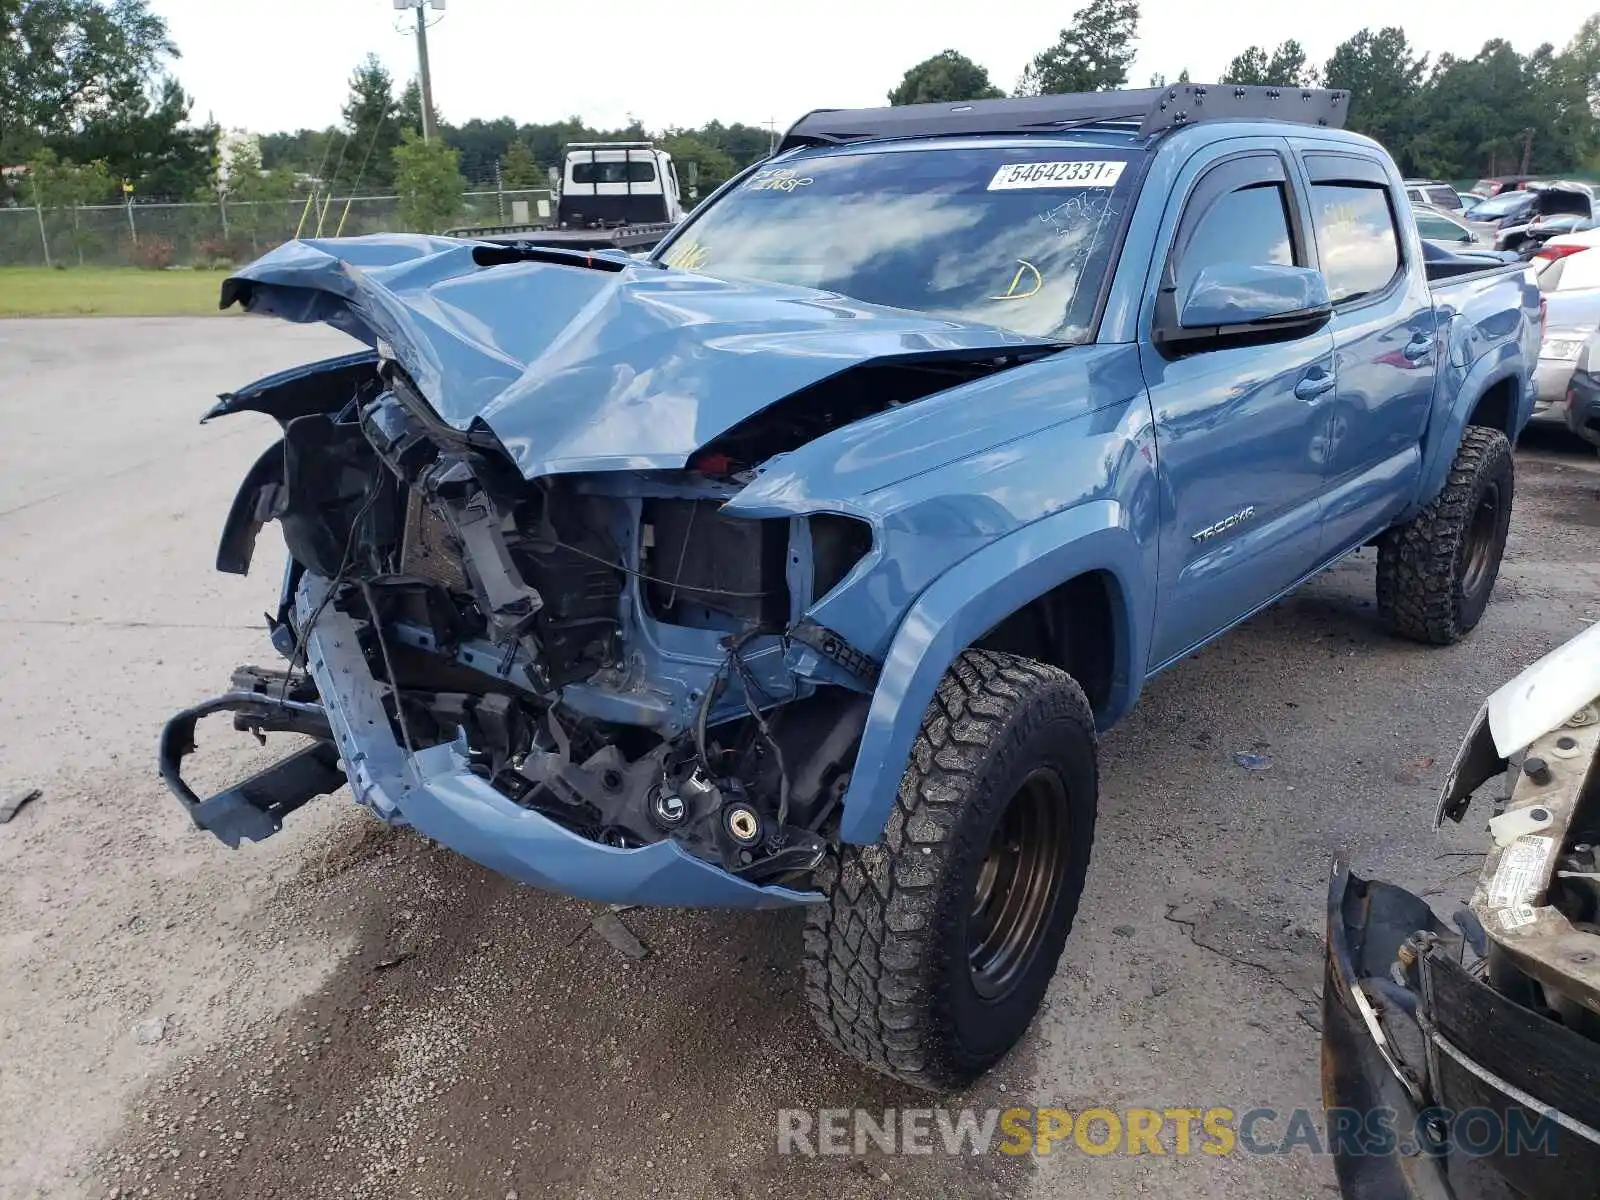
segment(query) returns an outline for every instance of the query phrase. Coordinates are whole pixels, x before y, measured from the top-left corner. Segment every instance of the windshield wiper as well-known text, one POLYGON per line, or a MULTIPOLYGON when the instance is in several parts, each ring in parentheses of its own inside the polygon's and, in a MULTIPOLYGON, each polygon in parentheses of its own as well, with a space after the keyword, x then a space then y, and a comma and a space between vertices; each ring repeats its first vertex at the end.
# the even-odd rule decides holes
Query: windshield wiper
POLYGON ((506 265, 517 262, 537 262, 571 266, 618 274, 634 263, 580 251, 530 245, 483 245, 473 247, 472 257, 475 264, 482 266, 506 265))

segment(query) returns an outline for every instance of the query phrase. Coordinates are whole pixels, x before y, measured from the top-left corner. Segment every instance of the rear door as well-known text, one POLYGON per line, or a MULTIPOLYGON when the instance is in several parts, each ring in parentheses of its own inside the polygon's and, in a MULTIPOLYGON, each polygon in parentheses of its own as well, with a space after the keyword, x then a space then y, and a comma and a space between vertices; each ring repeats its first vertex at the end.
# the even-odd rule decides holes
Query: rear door
MULTIPOLYGON (((1142 338, 1141 359, 1152 402, 1162 483, 1160 579, 1150 667, 1155 670, 1266 603, 1316 566, 1320 548, 1320 494, 1324 480, 1321 403, 1333 390, 1333 335, 1324 326, 1310 335, 1251 345, 1237 344, 1179 354, 1142 338)), ((1202 267, 1222 262, 1311 265, 1308 212, 1290 177, 1286 142, 1263 138, 1232 140, 1200 150, 1179 175, 1163 228, 1163 243, 1172 247, 1159 271, 1158 298, 1148 303, 1147 330, 1160 328, 1202 267)))
POLYGON ((1421 251, 1403 232, 1404 201, 1380 160, 1354 152, 1326 151, 1302 142, 1302 155, 1318 258, 1334 304, 1332 332, 1337 360, 1335 392, 1321 408, 1326 478, 1324 549, 1329 556, 1365 541, 1388 526, 1411 499, 1420 473, 1422 440, 1430 415, 1438 353, 1435 311, 1421 264, 1410 260, 1421 251))

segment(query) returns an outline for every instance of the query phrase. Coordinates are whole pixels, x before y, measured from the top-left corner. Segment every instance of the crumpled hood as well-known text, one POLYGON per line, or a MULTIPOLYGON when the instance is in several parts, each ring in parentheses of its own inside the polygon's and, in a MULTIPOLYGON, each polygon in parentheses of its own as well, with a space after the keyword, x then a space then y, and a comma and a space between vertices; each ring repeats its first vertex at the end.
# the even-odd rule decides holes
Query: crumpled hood
POLYGON ((239 299, 248 310, 300 322, 323 321, 392 352, 442 419, 462 430, 479 421, 497 436, 526 478, 581 470, 679 468, 709 440, 787 395, 862 362, 984 351, 1004 352, 1056 344, 995 328, 862 303, 830 293, 790 286, 728 281, 632 261, 619 272, 531 261, 480 267, 473 259, 474 242, 409 234, 289 242, 229 278, 222 287, 223 308, 239 299))

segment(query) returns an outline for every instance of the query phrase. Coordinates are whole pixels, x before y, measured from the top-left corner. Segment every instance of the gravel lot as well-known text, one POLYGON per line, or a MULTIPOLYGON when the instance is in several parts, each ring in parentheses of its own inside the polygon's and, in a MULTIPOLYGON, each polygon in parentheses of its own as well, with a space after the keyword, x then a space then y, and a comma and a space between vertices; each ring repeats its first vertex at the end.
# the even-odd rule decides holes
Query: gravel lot
MULTIPOLYGON (((254 615, 272 603, 281 546, 265 534, 251 579, 213 573, 214 535, 242 472, 273 436, 271 422, 249 415, 201 428, 194 420, 216 391, 348 345, 340 335, 261 322, 167 320, 0 323, 0 787, 41 786, 43 795, 0 831, 0 1197, 504 1197, 1089 1195, 1334 1196, 1328 1163, 1315 1157, 1089 1157, 1068 1147, 1042 1159, 782 1158, 774 1150, 778 1108, 921 1106, 928 1101, 838 1060, 813 1033, 800 998, 794 917, 636 910, 623 917, 651 952, 634 962, 590 929, 597 907, 520 889, 413 836, 385 831, 338 797, 307 807, 271 842, 233 853, 190 827, 154 774, 155 735, 169 711, 220 689, 237 662, 273 660, 254 615)), ((1469 890, 1482 826, 1431 831, 1432 796, 1482 695, 1600 615, 1600 462, 1582 446, 1535 434, 1518 454, 1518 504, 1502 581, 1480 631, 1464 645, 1436 652, 1389 641, 1374 624, 1371 557, 1361 555, 1151 684, 1138 711, 1105 741, 1101 824, 1087 896, 1043 1019, 1020 1051, 962 1102, 978 1106, 1317 1106, 1317 1011, 1325 866, 1343 848, 1361 873, 1389 878, 1452 904, 1469 890), (1241 770, 1237 751, 1271 756, 1266 771, 1241 770)), ((201 783, 248 767, 255 751, 216 721, 201 783)))

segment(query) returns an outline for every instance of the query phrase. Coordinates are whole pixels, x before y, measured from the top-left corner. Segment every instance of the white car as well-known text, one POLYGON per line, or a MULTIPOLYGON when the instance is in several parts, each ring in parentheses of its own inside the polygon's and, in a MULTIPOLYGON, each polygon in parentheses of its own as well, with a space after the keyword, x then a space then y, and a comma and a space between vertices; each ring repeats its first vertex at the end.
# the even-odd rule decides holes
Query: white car
MULTIPOLYGON (((1548 262, 1577 254, 1588 249, 1600 247, 1600 228, 1578 232, 1559 235, 1548 240, 1534 256, 1534 262, 1539 263, 1548 262)), ((1585 283, 1561 286, 1596 286, 1596 282, 1585 283)))
POLYGON ((1562 425, 1591 443, 1600 444, 1600 253, 1590 253, 1600 247, 1600 229, 1552 239, 1532 260, 1539 269, 1539 286, 1547 304, 1547 317, 1536 372, 1536 396, 1533 421, 1562 425))

